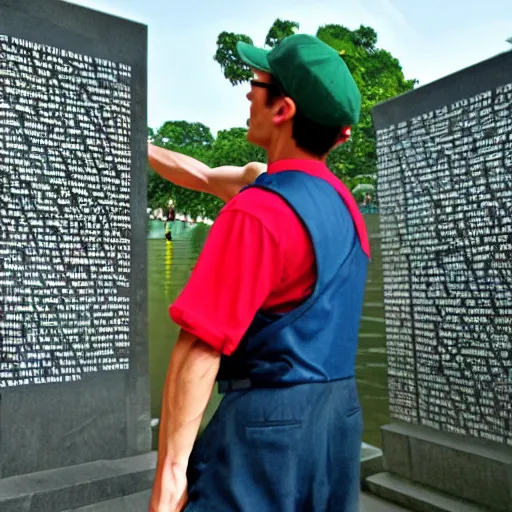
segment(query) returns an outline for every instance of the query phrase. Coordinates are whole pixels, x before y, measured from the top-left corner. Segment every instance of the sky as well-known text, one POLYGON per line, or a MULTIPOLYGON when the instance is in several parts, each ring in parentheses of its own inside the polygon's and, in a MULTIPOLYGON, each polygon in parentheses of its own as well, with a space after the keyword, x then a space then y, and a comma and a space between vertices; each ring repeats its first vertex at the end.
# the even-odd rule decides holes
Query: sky
POLYGON ((378 35, 377 47, 387 50, 400 61, 406 79, 417 78, 421 86, 512 48, 505 40, 512 37, 512 0, 249 0, 68 0, 79 5, 145 24, 148 28, 148 126, 157 129, 166 121, 184 120, 203 123, 211 129, 214 137, 218 130, 247 126, 249 103, 245 96, 249 85, 232 86, 224 77, 219 64, 213 60, 218 33, 225 31, 249 35, 256 46, 263 46, 266 34, 276 18, 299 22, 299 32, 315 35, 318 27, 327 24, 341 24, 353 30, 362 24, 374 28, 378 35))

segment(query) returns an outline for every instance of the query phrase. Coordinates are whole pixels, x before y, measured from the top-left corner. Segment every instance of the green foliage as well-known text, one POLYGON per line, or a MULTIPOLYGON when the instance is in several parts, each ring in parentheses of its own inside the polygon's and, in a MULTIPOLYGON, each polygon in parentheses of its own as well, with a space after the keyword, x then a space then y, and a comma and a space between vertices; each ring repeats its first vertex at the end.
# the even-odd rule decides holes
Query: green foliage
POLYGON ((211 165, 214 167, 225 165, 243 166, 252 161, 266 162, 266 156, 264 150, 252 144, 247 141, 247 129, 241 128, 231 128, 233 129, 219 131, 217 138, 213 146, 210 156, 211 165))
POLYGON ((172 187, 168 182, 163 179, 148 166, 147 168, 148 176, 147 194, 148 202, 148 207, 154 210, 160 208, 166 208, 167 204, 172 192, 172 187))
POLYGON ((299 29, 299 24, 295 22, 284 20, 277 18, 274 22, 267 35, 265 41, 265 45, 270 47, 274 47, 283 39, 295 33, 295 29, 299 29))
POLYGON ((375 46, 377 42, 377 35, 374 29, 361 25, 359 29, 351 32, 351 38, 355 45, 366 50, 369 53, 375 51, 375 46))
POLYGON ((225 77, 229 80, 232 85, 236 85, 247 81, 251 79, 252 75, 251 69, 241 60, 237 52, 236 47, 237 42, 240 41, 252 44, 252 39, 246 35, 229 32, 222 32, 217 39, 217 50, 213 59, 220 64, 225 77))
POLYGON ((159 145, 163 144, 178 147, 193 146, 198 148, 211 146, 214 141, 210 128, 198 122, 176 121, 168 121, 161 126, 154 135, 153 139, 155 144, 159 145))
POLYGON ((341 166, 343 172, 350 177, 362 174, 371 174, 376 172, 376 161, 375 134, 370 110, 378 103, 406 92, 414 88, 416 80, 405 80, 399 61, 385 50, 376 48, 377 34, 372 28, 361 25, 357 30, 351 31, 345 27, 337 25, 326 25, 319 28, 317 37, 337 50, 343 53, 343 57, 359 88, 362 96, 361 115, 359 123, 352 128, 351 139, 345 144, 335 149, 328 157, 328 164, 334 171, 341 166))

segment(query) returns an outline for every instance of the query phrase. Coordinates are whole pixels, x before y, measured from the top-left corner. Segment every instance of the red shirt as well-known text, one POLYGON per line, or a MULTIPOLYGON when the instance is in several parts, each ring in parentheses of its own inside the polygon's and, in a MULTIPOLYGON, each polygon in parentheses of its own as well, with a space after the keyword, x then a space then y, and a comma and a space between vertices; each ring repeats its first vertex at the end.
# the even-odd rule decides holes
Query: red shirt
MULTIPOLYGON (((271 192, 257 188, 249 188, 236 196, 224 206, 213 225, 194 269, 186 286, 170 308, 170 316, 175 323, 224 354, 229 355, 235 350, 258 311, 283 312, 293 309, 310 295, 316 280, 316 273, 314 251, 307 232, 299 219, 282 198, 271 192)), ((369 244, 363 220, 356 203, 348 190, 328 169, 323 163, 312 160, 283 160, 270 165, 266 171, 270 174, 286 170, 299 170, 326 180, 341 194, 353 215, 360 237, 363 250, 369 255, 369 244)))

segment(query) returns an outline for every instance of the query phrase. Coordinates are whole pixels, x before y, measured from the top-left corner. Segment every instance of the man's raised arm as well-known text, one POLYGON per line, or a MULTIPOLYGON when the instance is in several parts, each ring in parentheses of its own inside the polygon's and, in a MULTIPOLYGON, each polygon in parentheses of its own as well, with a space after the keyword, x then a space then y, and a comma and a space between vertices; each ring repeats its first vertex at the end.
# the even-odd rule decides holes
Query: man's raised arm
POLYGON ((163 178, 179 186, 201 192, 209 193, 218 197, 225 202, 231 199, 245 186, 251 183, 262 173, 266 171, 267 165, 256 162, 250 162, 243 167, 229 166, 223 166, 211 169, 205 164, 194 158, 150 144, 148 144, 148 155, 149 165, 163 178))

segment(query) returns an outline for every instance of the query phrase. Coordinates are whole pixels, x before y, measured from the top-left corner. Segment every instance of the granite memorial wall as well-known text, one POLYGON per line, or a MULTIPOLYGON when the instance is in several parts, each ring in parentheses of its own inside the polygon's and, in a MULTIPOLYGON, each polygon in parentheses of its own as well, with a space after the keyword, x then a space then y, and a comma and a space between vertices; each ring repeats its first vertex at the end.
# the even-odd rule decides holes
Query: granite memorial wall
POLYGON ((35 4, 28 0, 0 0, 0 478, 105 459, 119 459, 151 451, 147 324, 146 245, 146 189, 147 141, 146 101, 147 27, 58 0, 43 0, 35 4))
POLYGON ((512 445, 512 52, 508 52, 378 106, 373 113, 377 136, 378 166, 378 193, 381 216, 382 249, 390 408, 392 418, 445 431, 512 445))

